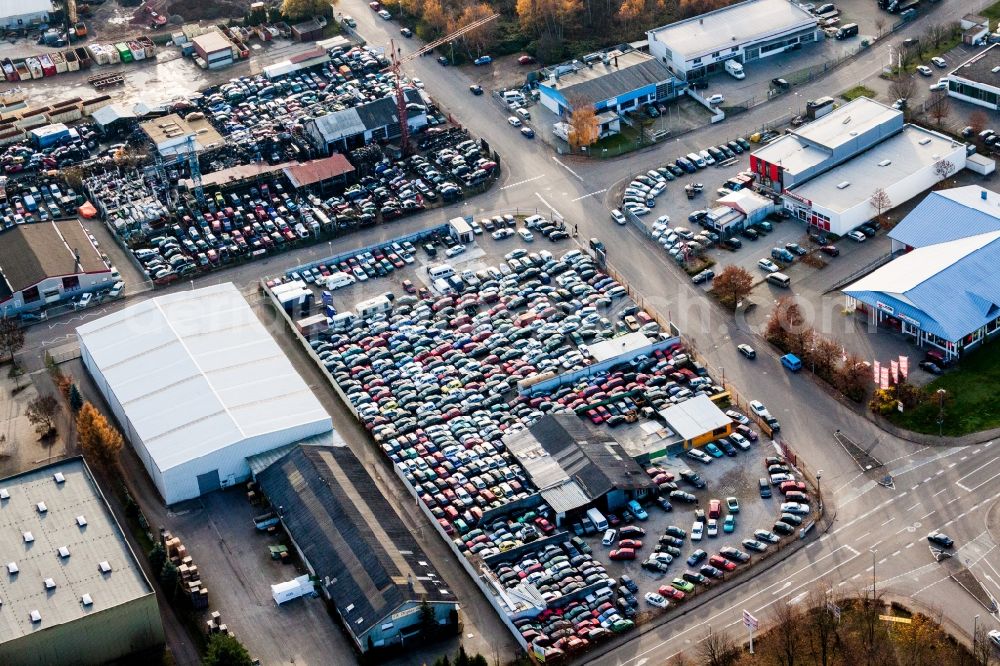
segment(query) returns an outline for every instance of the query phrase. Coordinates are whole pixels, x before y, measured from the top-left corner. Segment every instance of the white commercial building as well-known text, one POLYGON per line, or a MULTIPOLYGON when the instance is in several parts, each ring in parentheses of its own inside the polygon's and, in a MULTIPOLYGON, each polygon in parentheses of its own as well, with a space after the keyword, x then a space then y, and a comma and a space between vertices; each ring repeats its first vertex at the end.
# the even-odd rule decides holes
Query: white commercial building
POLYGON ((747 63, 784 52, 819 40, 822 34, 818 29, 816 17, 796 3, 788 0, 748 0, 652 30, 647 32, 650 53, 681 79, 690 80, 722 69, 726 60, 735 59, 742 63, 747 63))
POLYGON ((0 26, 8 30, 26 30, 43 23, 47 23, 53 10, 52 0, 0 0, 0 26))
POLYGON ((82 360, 168 505, 243 481, 251 474, 245 458, 333 429, 329 415, 235 287, 230 283, 156 297, 78 327, 82 360))
POLYGON ((843 163, 799 185, 783 192, 784 207, 795 217, 821 230, 842 235, 871 220, 878 214, 905 202, 944 179, 938 164, 950 163, 947 177, 966 167, 966 146, 946 136, 914 125, 905 125, 901 131, 843 163), (873 193, 880 189, 885 191, 890 205, 878 212, 871 202, 873 193))
POLYGON ((948 75, 948 93, 950 97, 995 110, 1000 110, 1000 44, 994 44, 962 63, 948 75))

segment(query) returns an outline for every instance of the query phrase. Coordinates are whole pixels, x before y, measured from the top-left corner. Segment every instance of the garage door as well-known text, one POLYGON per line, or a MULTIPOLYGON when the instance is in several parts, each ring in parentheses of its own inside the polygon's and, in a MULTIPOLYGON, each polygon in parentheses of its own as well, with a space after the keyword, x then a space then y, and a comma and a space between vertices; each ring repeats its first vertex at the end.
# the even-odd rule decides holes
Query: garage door
POLYGON ((221 486, 218 470, 212 470, 214 471, 202 475, 198 475, 197 479, 199 488, 199 493, 203 495, 213 491, 218 490, 221 486))

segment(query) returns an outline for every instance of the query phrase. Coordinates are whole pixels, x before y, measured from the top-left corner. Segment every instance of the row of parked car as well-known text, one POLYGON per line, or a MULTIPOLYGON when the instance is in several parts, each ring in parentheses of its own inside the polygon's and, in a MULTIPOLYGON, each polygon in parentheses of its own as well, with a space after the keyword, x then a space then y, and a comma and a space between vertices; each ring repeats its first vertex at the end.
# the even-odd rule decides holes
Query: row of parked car
POLYGON ((98 151, 98 136, 92 122, 85 122, 74 125, 64 136, 45 146, 34 145, 28 139, 6 145, 0 154, 0 165, 5 173, 9 175, 25 172, 33 172, 58 169, 89 160, 98 151))
POLYGON ((83 199, 73 188, 60 179, 45 176, 8 182, 6 186, 6 197, 0 201, 0 219, 4 228, 10 228, 18 224, 45 221, 73 216, 83 199))

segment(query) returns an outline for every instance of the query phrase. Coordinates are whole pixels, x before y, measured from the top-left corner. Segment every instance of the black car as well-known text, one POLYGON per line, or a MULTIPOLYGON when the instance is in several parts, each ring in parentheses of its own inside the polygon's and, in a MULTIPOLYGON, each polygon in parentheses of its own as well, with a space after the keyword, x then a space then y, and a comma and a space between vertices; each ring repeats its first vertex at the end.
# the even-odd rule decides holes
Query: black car
POLYGON ((744 148, 741 144, 734 140, 728 142, 727 145, 734 153, 739 154, 744 153, 744 148))
POLYGON ((481 86, 477 84, 469 85, 469 89, 472 94, 479 96, 483 94, 483 90, 481 86))
POLYGON ((719 554, 723 557, 732 561, 740 563, 744 563, 750 561, 750 555, 731 546, 725 546, 720 549, 719 554))
POLYGON ((619 578, 619 582, 627 589, 634 594, 638 592, 638 587, 634 581, 627 575, 623 575, 619 578))
POLYGON ((449 65, 449 61, 447 57, 444 56, 440 56, 436 59, 439 64, 443 66, 447 66, 449 65))
POLYGON ((692 494, 681 490, 671 491, 669 497, 676 501, 681 501, 687 503, 693 503, 697 502, 697 498, 692 494))
POLYGON ((682 574, 682 578, 686 581, 691 583, 703 585, 705 586, 710 585, 710 581, 703 574, 689 571, 682 574))
POLYGON ((711 565, 703 565, 699 570, 700 573, 708 577, 712 578, 721 579, 724 577, 724 573, 722 570, 715 567, 711 565))
POLYGON ((758 239, 760 235, 758 231, 752 228, 747 227, 742 231, 742 235, 746 238, 754 241, 758 239))
POLYGON ((712 280, 715 276, 715 272, 711 269, 705 269, 692 277, 692 281, 694 284, 698 284, 712 280))
POLYGON ((825 245, 820 247, 820 251, 829 256, 834 257, 839 256, 839 250, 836 246, 832 245, 825 245))
POLYGON ((785 248, 794 254, 800 256, 805 256, 808 252, 807 250, 796 243, 786 243, 785 248))
POLYGON ((661 496, 656 498, 656 503, 665 511, 672 511, 673 508, 671 504, 666 498, 661 496))
POLYGON ((400 31, 401 35, 407 38, 411 38, 413 35, 413 33, 411 29, 407 27, 403 27, 400 31))
POLYGON ((676 177, 681 176, 685 174, 685 170, 676 164, 671 163, 664 166, 676 177))
POLYGON ((705 481, 696 473, 689 469, 684 469, 679 474, 680 478, 697 488, 705 488, 705 481))
POLYGON ((927 535, 927 540, 932 543, 947 548, 953 547, 954 542, 952 539, 942 532, 933 532, 927 535))
POLYGON ((771 81, 771 85, 776 88, 781 90, 785 90, 791 87, 788 81, 782 78, 773 78, 771 81))
POLYGON ((722 242, 723 247, 735 251, 742 248, 742 241, 735 237, 731 237, 724 240, 722 242))
POLYGON ((737 454, 737 450, 726 438, 722 438, 717 441, 718 446, 722 448, 725 453, 728 457, 735 457, 737 454))
POLYGON ((924 370, 930 373, 935 375, 939 375, 943 373, 942 369, 938 365, 931 361, 926 360, 919 362, 919 367, 924 370))
POLYGON ((756 352, 750 345, 744 344, 739 344, 737 347, 738 351, 748 359, 756 359, 756 352))
POLYGON ((651 559, 647 559, 642 562, 641 567, 655 573, 663 573, 668 571, 669 567, 666 563, 651 559))
POLYGON ((697 90, 702 90, 707 89, 708 85, 707 81, 703 79, 698 79, 691 81, 689 81, 689 85, 693 88, 697 90))
POLYGON ((793 526, 785 522, 781 521, 777 521, 772 527, 772 531, 778 534, 785 535, 789 535, 793 534, 795 530, 793 526))
POLYGON ((760 497, 766 499, 771 497, 772 493, 770 487, 769 480, 766 478, 759 478, 759 491, 760 497))
POLYGON ((868 237, 872 237, 876 234, 876 230, 873 226, 867 225, 862 225, 857 228, 868 237))

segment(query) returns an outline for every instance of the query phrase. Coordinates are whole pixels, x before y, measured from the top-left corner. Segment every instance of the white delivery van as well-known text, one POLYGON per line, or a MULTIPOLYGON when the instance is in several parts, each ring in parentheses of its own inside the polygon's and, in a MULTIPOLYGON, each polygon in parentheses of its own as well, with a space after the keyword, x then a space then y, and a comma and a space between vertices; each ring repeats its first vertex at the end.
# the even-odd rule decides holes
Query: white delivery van
POLYGON ((351 275, 342 271, 338 271, 330 274, 326 279, 326 287, 329 289, 336 289, 354 284, 357 280, 351 275))
POLYGON ((439 293, 443 295, 452 295, 455 291, 454 289, 445 278, 438 278, 433 281, 433 286, 435 290, 439 293))
POLYGON ((363 319, 369 319, 378 314, 385 313, 392 309, 392 304, 390 300, 384 296, 379 296, 374 298, 359 302, 356 306, 356 310, 359 317, 363 319))
POLYGON ((744 79, 746 75, 743 66, 737 60, 733 59, 725 60, 725 71, 738 80, 744 79))
POLYGON ((434 280, 441 278, 446 279, 454 275, 456 270, 449 264, 436 264, 428 267, 428 273, 431 279, 434 280))
POLYGON ((605 531, 608 527, 608 522, 604 515, 596 508, 592 508, 587 511, 587 516, 599 531, 605 531))
POLYGON ((357 317, 353 311, 346 311, 334 315, 330 320, 330 328, 333 330, 345 330, 353 327, 357 317))

